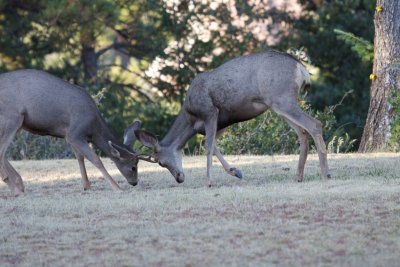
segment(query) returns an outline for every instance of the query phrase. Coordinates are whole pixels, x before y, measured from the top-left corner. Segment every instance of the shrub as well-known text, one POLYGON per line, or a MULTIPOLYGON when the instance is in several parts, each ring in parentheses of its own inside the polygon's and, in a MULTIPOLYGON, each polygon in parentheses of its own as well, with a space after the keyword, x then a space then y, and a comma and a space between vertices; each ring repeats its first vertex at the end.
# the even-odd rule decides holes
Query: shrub
POLYGON ((7 155, 10 159, 15 160, 38 159, 51 159, 72 158, 74 157, 74 153, 68 144, 63 139, 47 136, 38 136, 24 131, 18 133, 13 141, 10 145, 7 151, 7 155))
MULTIPOLYGON (((268 111, 254 119, 244 122, 235 124, 227 128, 225 132, 219 139, 218 146, 224 154, 294 154, 299 152, 299 147, 295 131, 283 120, 274 112, 268 111)), ((27 132, 20 132, 10 146, 6 154, 13 160, 30 159, 48 159, 73 158, 74 154, 69 145, 62 139, 45 136, 39 136, 33 135, 27 132)), ((161 101, 153 104, 137 103, 132 108, 137 111, 132 112, 132 117, 124 117, 123 121, 127 123, 132 121, 136 118, 142 119, 143 124, 143 128, 152 132, 160 139, 166 134, 166 130, 171 127, 179 111, 179 104, 165 101, 161 101)), ((333 153, 346 152, 350 151, 353 147, 355 140, 350 138, 344 131, 342 127, 338 127, 334 113, 335 109, 340 105, 349 92, 343 98, 341 102, 333 106, 326 107, 323 111, 316 111, 305 101, 306 95, 301 96, 300 105, 304 111, 321 121, 323 125, 324 139, 327 144, 328 152, 333 153)), ((202 144, 205 138, 201 135, 197 135, 189 141, 185 148, 185 154, 195 155, 204 153, 204 147, 202 144)), ((144 153, 150 152, 137 141, 135 149, 144 153)), ((310 143, 312 146, 312 138, 310 143)))
MULTIPOLYGON (((282 119, 274 112, 268 111, 252 120, 236 124, 227 129, 225 133, 219 140, 218 144, 223 153, 228 154, 293 154, 299 152, 299 146, 296 132, 282 119)), ((351 140, 341 127, 337 127, 336 117, 335 119, 334 111, 341 103, 347 95, 347 93, 337 105, 327 107, 322 111, 314 111, 304 100, 306 96, 302 96, 300 104, 303 110, 320 121, 323 125, 324 139, 330 149, 329 153, 347 152, 351 150, 356 140, 351 140)), ((312 144, 312 138, 310 138, 310 144, 312 144)))

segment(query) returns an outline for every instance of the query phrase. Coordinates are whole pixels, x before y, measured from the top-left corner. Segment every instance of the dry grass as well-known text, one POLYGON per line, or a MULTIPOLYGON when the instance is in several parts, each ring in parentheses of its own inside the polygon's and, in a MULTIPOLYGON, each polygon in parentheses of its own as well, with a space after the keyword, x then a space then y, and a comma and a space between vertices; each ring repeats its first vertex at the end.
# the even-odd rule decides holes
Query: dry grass
POLYGON ((395 154, 366 154, 329 155, 331 171, 334 179, 323 183, 318 176, 318 162, 315 156, 311 156, 307 164, 305 182, 299 184, 291 181, 297 162, 297 156, 232 156, 227 159, 243 171, 245 178, 241 181, 227 175, 216 162, 214 170, 217 186, 210 189, 205 186, 205 157, 184 157, 187 179, 184 184, 178 185, 168 172, 155 165, 140 163, 140 183, 136 188, 130 187, 109 161, 105 160, 108 169, 125 189, 123 193, 114 193, 107 183, 91 165, 87 164, 93 187, 90 192, 83 192, 77 162, 73 160, 29 161, 12 163, 24 178, 27 194, 14 199, 4 184, 0 185, 1 210, 0 251, 0 266, 272 266, 398 266, 400 255, 400 156, 395 154))

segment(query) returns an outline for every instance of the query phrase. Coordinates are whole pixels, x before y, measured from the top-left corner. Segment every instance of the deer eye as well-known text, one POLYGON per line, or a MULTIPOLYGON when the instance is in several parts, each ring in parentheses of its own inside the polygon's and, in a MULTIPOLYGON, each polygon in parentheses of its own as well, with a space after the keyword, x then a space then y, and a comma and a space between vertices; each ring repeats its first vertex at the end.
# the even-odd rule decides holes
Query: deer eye
POLYGON ((134 171, 135 172, 137 168, 136 167, 132 167, 132 171, 134 171))

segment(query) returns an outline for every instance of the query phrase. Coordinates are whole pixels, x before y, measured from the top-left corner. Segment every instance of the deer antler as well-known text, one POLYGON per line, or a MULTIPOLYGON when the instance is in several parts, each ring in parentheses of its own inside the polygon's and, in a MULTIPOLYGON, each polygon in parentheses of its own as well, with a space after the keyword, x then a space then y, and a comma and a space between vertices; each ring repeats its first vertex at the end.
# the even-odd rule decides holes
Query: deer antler
POLYGON ((149 161, 147 162, 156 163, 158 162, 158 159, 155 157, 151 155, 139 155, 136 157, 140 160, 149 161))

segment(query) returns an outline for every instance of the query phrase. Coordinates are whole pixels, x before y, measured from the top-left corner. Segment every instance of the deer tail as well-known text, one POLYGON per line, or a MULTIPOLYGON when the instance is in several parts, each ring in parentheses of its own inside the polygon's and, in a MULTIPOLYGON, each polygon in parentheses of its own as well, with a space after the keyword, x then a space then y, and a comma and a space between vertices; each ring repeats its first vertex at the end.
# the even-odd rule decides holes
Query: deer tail
POLYGON ((300 91, 303 91, 309 89, 311 85, 311 76, 309 72, 305 66, 301 64, 300 65, 299 67, 300 69, 302 80, 302 82, 300 87, 300 91))

